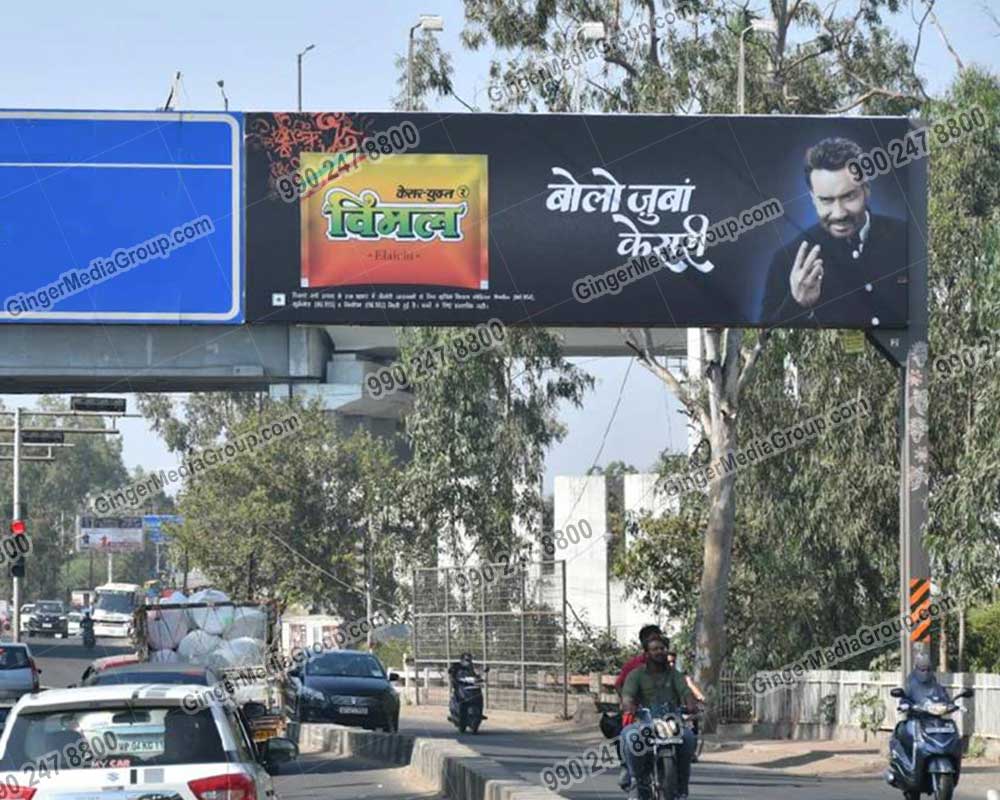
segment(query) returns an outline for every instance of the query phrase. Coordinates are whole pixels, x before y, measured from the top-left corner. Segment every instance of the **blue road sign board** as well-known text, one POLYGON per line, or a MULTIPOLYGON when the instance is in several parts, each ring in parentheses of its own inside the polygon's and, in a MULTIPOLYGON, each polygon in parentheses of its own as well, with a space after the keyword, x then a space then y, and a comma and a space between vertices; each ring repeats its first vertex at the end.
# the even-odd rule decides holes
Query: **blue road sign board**
POLYGON ((162 527, 165 524, 183 524, 183 517, 176 515, 143 515, 143 525, 151 543, 165 543, 167 539, 162 527))
POLYGON ((237 113, 0 111, 0 322, 235 324, 243 321, 242 190, 243 115, 237 113))

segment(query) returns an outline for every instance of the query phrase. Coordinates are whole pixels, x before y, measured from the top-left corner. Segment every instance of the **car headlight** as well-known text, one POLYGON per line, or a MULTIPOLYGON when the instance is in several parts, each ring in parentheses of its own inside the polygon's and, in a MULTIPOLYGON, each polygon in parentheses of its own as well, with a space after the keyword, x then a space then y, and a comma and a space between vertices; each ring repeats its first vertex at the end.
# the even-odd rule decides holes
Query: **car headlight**
POLYGON ((299 693, 302 700, 308 703, 315 704, 323 704, 325 701, 325 697, 322 692, 316 690, 306 686, 302 686, 299 693))

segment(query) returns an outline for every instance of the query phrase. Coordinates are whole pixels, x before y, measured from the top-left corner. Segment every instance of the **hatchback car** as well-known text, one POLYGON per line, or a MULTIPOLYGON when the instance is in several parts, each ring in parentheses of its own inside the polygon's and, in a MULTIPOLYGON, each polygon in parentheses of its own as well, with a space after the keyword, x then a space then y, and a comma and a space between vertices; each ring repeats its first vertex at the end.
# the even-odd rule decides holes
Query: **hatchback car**
POLYGON ((391 733, 398 730, 400 704, 398 696, 391 684, 400 678, 395 672, 387 674, 380 661, 370 654, 358 651, 333 651, 310 657, 302 666, 290 671, 291 705, 299 722, 332 722, 371 729, 379 727, 391 733))
POLYGON ((137 789, 145 797, 193 800, 268 800, 275 796, 270 775, 278 770, 278 765, 297 757, 297 747, 288 739, 273 739, 255 748, 235 715, 217 702, 190 714, 181 706, 190 686, 128 685, 53 690, 22 698, 12 711, 0 741, 0 771, 20 773, 18 799, 28 800, 37 793, 43 797, 131 797, 137 789))
POLYGON ((22 643, 2 642, 0 646, 0 698, 17 698, 29 692, 35 692, 39 690, 39 678, 41 671, 37 667, 28 645, 22 643))

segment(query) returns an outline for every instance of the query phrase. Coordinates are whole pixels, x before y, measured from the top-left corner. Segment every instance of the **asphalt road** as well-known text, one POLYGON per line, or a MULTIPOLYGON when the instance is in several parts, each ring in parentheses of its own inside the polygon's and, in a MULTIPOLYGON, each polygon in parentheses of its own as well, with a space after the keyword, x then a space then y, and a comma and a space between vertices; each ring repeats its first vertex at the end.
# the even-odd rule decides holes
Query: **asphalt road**
MULTIPOLYGON (((902 794, 891 789, 878 777, 838 778, 808 778, 786 775, 776 770, 703 763, 694 765, 691 787, 691 800, 900 800, 902 794)), ((456 738, 486 756, 503 764, 526 780, 541 784, 540 771, 566 758, 581 754, 589 746, 582 736, 560 732, 549 734, 506 724, 500 711, 486 721, 478 735, 460 735, 447 720, 444 707, 425 710, 419 717, 408 715, 405 706, 400 731, 428 737, 456 738)), ((394 800, 428 796, 427 788, 408 784, 402 769, 386 769, 354 759, 334 759, 312 754, 284 767, 274 783, 283 800, 349 800, 356 798, 394 800)), ((78 639, 60 640, 31 638, 27 641, 42 670, 42 685, 61 688, 77 682, 91 659, 131 651, 121 640, 99 639, 95 651, 85 651, 78 639)), ((560 790, 561 795, 576 800, 625 797, 617 787, 617 770, 560 790)), ((998 788, 985 774, 963 776, 955 800, 983 800, 986 788, 998 788)))
POLYGON ((41 671, 40 680, 42 686, 52 688, 62 688, 78 683, 84 670, 94 659, 110 655, 130 653, 135 651, 125 640, 100 638, 96 642, 95 648, 89 651, 84 649, 80 638, 75 636, 68 639, 60 639, 24 636, 21 640, 27 644, 41 671))
MULTIPOLYGON (((817 778, 788 775, 775 769, 730 766, 723 764, 701 762, 693 766, 690 793, 691 800, 902 800, 902 793, 887 786, 880 776, 817 778)), ((440 715, 424 709, 419 718, 407 717, 405 706, 400 730, 422 736, 455 738, 484 755, 503 764, 526 780, 541 784, 540 773, 544 768, 553 766, 568 757, 579 756, 591 745, 579 735, 534 733, 513 729, 499 720, 504 712, 494 712, 494 718, 486 721, 478 734, 457 735, 457 731, 446 719, 446 709, 439 707, 440 715)), ((626 797, 617 785, 618 771, 614 770, 593 777, 576 785, 558 790, 561 795, 576 800, 593 800, 626 797)), ((1000 770, 984 770, 980 768, 964 776, 955 795, 956 800, 984 800, 987 788, 1000 788, 1000 770)))
POLYGON ((291 764, 283 765, 281 773, 274 777, 275 790, 282 800, 404 800, 408 798, 429 798, 435 795, 426 788, 412 783, 405 774, 405 768, 384 769, 379 766, 356 759, 337 759, 310 755, 303 757, 291 764))

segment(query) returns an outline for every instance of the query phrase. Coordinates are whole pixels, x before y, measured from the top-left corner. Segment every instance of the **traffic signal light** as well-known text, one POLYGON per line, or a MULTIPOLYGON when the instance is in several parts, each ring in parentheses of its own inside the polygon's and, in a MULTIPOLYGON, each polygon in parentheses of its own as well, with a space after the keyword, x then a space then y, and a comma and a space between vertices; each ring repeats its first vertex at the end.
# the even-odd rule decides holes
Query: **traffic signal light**
MULTIPOLYGON (((24 555, 20 555, 10 563, 10 576, 21 578, 25 577, 25 562, 24 555)), ((27 536, 27 527, 24 519, 16 519, 11 521, 10 526, 10 533, 16 537, 23 537, 27 536)), ((22 552, 24 552, 29 548, 23 548, 22 552)))

